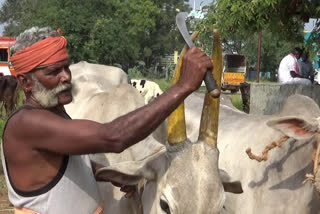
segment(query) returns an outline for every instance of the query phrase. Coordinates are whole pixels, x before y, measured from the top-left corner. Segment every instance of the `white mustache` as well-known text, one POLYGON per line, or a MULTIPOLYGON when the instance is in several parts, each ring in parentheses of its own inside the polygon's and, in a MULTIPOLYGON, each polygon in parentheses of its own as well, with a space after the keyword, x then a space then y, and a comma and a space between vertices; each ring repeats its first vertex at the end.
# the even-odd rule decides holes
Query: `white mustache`
POLYGON ((58 86, 54 89, 53 89, 55 94, 57 94, 63 91, 67 90, 71 90, 73 86, 72 85, 71 83, 65 83, 63 84, 62 84, 58 86))

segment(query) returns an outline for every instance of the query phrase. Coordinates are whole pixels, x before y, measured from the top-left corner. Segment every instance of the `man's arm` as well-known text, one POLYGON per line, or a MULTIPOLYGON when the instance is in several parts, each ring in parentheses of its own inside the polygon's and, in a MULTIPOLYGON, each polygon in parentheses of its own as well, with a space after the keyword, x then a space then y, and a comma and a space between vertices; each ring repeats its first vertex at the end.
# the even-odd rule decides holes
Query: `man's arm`
POLYGON ((303 78, 302 76, 294 71, 290 71, 290 73, 291 77, 296 78, 296 77, 303 78))
POLYGON ((29 110, 28 114, 24 114, 17 124, 13 121, 9 124, 18 126, 10 128, 11 132, 10 137, 14 137, 17 141, 27 143, 31 145, 33 149, 49 151, 61 154, 85 154, 92 153, 121 152, 128 147, 140 141, 146 137, 160 125, 165 119, 187 96, 199 87, 206 71, 212 66, 210 58, 197 48, 192 48, 187 53, 183 59, 180 80, 165 93, 160 96, 151 104, 140 108, 116 119, 109 123, 101 124, 93 121, 83 120, 66 120, 48 111, 38 110, 29 110))

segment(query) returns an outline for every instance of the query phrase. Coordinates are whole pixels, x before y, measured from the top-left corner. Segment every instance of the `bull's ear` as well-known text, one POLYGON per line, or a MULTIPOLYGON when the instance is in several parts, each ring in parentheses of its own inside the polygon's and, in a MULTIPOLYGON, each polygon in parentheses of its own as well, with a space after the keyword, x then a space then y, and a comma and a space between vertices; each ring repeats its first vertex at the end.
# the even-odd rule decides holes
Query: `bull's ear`
POLYGON ((236 193, 234 194, 239 194, 243 193, 242 185, 240 181, 231 181, 231 179, 227 172, 225 170, 221 169, 219 169, 219 172, 220 176, 224 189, 225 192, 236 193))
POLYGON ((318 130, 318 123, 316 120, 313 122, 308 122, 301 118, 293 117, 284 117, 276 119, 272 120, 269 120, 267 123, 268 126, 273 128, 281 132, 287 136, 295 139, 300 140, 310 138, 314 136, 318 130))
POLYGON ((133 185, 138 184, 141 179, 152 180, 156 178, 156 169, 152 166, 155 166, 154 162, 158 160, 166 151, 165 146, 161 146, 157 149, 150 155, 141 160, 135 161, 131 161, 121 162, 117 164, 110 166, 101 168, 96 172, 95 176, 97 180, 102 181, 106 181, 113 182, 125 185, 133 185))

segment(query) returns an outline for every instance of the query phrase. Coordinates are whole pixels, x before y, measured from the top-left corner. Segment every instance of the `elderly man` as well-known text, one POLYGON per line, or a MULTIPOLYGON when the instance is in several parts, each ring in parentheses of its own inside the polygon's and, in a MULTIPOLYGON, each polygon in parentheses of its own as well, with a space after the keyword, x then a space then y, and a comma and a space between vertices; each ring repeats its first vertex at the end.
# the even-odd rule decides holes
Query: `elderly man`
POLYGON ((26 103, 9 118, 3 132, 2 159, 8 190, 9 200, 14 206, 17 213, 41 213, 52 214, 75 213, 80 214, 101 213, 102 208, 94 176, 94 172, 98 166, 91 163, 86 154, 95 153, 120 152, 148 136, 186 97, 200 86, 206 70, 212 66, 211 59, 197 48, 193 48, 188 51, 183 59, 180 81, 159 97, 156 101, 108 123, 104 124, 86 120, 71 120, 64 109, 64 105, 72 101, 72 87, 65 38, 49 28, 38 28, 34 27, 19 35, 13 48, 14 54, 11 58, 18 82, 23 89, 26 97, 26 103), (85 201, 85 203, 74 205, 77 201, 85 201))
POLYGON ((299 69, 298 59, 299 59, 302 53, 302 49, 295 47, 293 51, 282 59, 279 66, 278 73, 278 78, 280 83, 283 84, 300 84, 311 85, 311 81, 308 79, 302 77, 301 72, 299 69))

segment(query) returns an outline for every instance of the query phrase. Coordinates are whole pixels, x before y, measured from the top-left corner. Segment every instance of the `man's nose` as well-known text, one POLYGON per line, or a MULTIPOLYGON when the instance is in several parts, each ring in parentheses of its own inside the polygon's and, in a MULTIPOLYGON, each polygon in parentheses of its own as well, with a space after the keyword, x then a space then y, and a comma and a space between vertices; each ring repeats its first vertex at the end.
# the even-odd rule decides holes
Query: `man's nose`
POLYGON ((61 76, 60 79, 61 77, 61 82, 64 82, 62 83, 66 82, 70 82, 71 80, 71 73, 69 69, 65 69, 65 67, 61 73, 60 72, 61 76))

